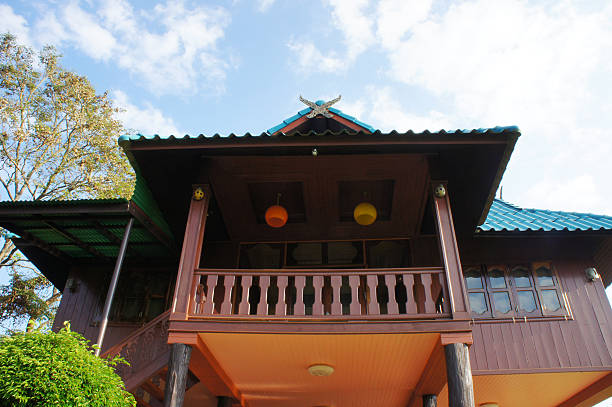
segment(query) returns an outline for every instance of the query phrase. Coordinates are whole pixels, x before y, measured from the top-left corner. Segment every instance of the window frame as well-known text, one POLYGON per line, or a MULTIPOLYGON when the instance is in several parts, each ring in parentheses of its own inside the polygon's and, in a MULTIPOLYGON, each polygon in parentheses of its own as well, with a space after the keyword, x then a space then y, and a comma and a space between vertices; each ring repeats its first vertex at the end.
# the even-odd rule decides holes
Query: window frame
POLYGON ((540 261, 528 263, 511 263, 505 264, 495 263, 483 264, 479 266, 472 264, 463 265, 462 269, 466 272, 470 270, 479 270, 482 289, 468 288, 465 273, 463 277, 466 289, 467 301, 473 319, 500 319, 546 317, 567 317, 569 306, 566 302, 566 298, 557 271, 550 261, 540 261), (488 308, 484 314, 478 314, 472 311, 469 299, 470 293, 484 293, 486 304, 488 308), (500 313, 495 308, 494 293, 507 292, 510 302, 510 311, 506 313, 500 313), (543 291, 555 291, 561 307, 555 311, 546 310, 543 301, 543 291), (519 301, 519 293, 524 291, 531 292, 536 306, 534 311, 528 312, 520 308, 519 301), (520 287, 516 285, 516 279, 512 272, 518 268, 524 268, 529 278, 530 287, 520 287), (505 288, 493 288, 489 273, 494 270, 502 270, 504 278, 505 288), (543 267, 549 269, 553 285, 540 285, 536 271, 543 267))

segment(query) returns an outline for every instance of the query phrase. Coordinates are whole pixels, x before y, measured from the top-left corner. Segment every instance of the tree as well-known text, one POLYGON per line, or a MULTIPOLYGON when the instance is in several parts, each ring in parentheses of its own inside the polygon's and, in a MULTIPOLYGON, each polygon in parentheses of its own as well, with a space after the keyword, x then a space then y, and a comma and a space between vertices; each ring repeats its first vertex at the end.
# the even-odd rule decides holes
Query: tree
POLYGON ((121 358, 105 359, 97 357, 89 347, 85 338, 75 332, 67 324, 57 333, 36 331, 0 338, 0 407, 45 407, 49 406, 132 407, 136 405, 134 397, 125 390, 123 382, 113 369, 119 363, 125 363, 121 358))
MULTIPOLYGON (((117 145, 117 139, 124 129, 115 118, 116 109, 107 93, 97 94, 87 78, 63 69, 59 63, 60 57, 53 47, 45 47, 38 53, 17 43, 15 37, 5 33, 0 39, 0 200, 34 200, 129 197, 133 189, 133 171, 117 145)), ((0 318, 34 318, 48 314, 49 308, 60 296, 55 290, 46 301, 38 301, 32 293, 52 287, 19 253, 6 231, 0 230, 0 268, 12 272, 11 283, 0 289, 0 295, 4 301, 0 306, 0 318), (27 268, 31 270, 27 278, 23 274, 27 268)))

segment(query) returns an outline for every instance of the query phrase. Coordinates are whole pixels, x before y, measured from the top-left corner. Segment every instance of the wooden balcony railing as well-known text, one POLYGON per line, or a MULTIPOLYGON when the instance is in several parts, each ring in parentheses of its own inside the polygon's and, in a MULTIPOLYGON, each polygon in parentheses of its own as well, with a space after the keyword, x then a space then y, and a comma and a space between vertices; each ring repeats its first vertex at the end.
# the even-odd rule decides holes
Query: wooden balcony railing
POLYGON ((279 269, 257 270, 200 269, 194 271, 189 303, 188 319, 210 318, 267 319, 399 319, 443 319, 451 317, 444 269, 436 267, 423 268, 369 269, 279 269))

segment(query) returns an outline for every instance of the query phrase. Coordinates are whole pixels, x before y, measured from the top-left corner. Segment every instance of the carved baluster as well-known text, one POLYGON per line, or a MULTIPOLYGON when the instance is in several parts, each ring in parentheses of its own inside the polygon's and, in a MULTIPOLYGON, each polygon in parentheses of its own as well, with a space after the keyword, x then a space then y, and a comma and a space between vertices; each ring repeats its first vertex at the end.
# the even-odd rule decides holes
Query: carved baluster
POLYGON ((406 314, 410 315, 411 314, 417 314, 417 306, 414 293, 414 276, 411 274, 403 274, 403 281, 406 288, 407 293, 406 310, 406 314))
POLYGON ((214 291, 217 285, 218 279, 218 275, 208 275, 207 280, 207 291, 205 295, 205 303, 203 307, 203 311, 202 314, 207 315, 212 315, 214 310, 214 291))
POLYGON ((277 279, 278 295, 278 299, 275 311, 275 315, 286 315, 286 308, 287 310, 286 301, 286 292, 288 284, 288 276, 278 276, 277 279))
POLYGON ((268 315, 268 305, 267 301, 268 297, 268 288, 270 284, 270 275, 263 275, 265 276, 260 276, 259 280, 260 290, 260 299, 257 308, 257 315, 268 315))
POLYGON ((377 299, 377 294, 376 290, 377 286, 377 275, 367 275, 367 283, 369 295, 367 311, 368 315, 376 315, 380 314, 379 305, 377 299))
POLYGON ((242 294, 239 306, 238 315, 249 315, 249 304, 248 300, 250 291, 252 286, 252 276, 244 275, 241 280, 242 282, 242 294))
POLYGON ((351 291, 351 297, 350 310, 349 314, 353 316, 361 315, 361 305, 359 301, 359 291, 360 279, 358 275, 349 275, 349 284, 351 291))
POLYGON ((440 282, 440 284, 442 288, 443 300, 442 305, 443 303, 443 312, 448 313, 450 313, 450 304, 447 287, 446 284, 446 279, 444 274, 442 273, 438 273, 437 276, 440 282))
POLYGON ((335 276, 331 276, 332 296, 332 301, 333 300, 331 308, 331 315, 342 315, 342 309, 341 296, 342 276, 333 275, 335 276))
POLYGON ((312 315, 315 316, 323 315, 322 289, 324 284, 324 276, 313 276, 314 300, 312 308, 312 315))
POLYGON ((205 301, 206 296, 205 295, 204 289, 204 285, 201 281, 201 275, 199 281, 197 285, 196 298, 196 302, 194 305, 194 313, 196 314, 200 314, 203 312, 203 308, 205 301))
POLYGON ((423 273, 421 276, 421 280, 424 288, 425 294, 425 300, 424 305, 425 309, 425 313, 430 314, 435 314, 435 303, 432 297, 432 292, 431 294, 432 286, 432 278, 431 274, 427 273, 423 273))
POLYGON ((225 290, 220 310, 220 314, 225 315, 231 315, 231 309, 232 305, 231 296, 235 281, 235 276, 231 275, 225 275, 224 278, 224 284, 225 290))
POLYGON ((199 284, 201 276, 199 275, 194 275, 192 281, 190 297, 188 314, 192 315, 196 312, 196 308, 198 303, 200 299, 198 296, 198 291, 200 284, 199 284))
POLYGON ((304 294, 304 290, 306 283, 306 276, 295 276, 296 300, 295 306, 294 315, 301 315, 301 316, 305 315, 304 294))
POLYGON ((385 283, 387 287, 389 300, 387 306, 387 313, 390 315, 399 315, 399 307, 397 302, 395 290, 396 282, 396 276, 393 274, 386 274, 385 277, 385 283))

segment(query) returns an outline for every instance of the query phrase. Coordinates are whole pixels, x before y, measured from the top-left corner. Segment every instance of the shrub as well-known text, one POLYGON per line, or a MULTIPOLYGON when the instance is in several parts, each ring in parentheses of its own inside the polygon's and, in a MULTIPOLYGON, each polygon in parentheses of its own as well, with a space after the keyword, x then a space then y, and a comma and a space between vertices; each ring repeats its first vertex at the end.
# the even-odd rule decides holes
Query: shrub
POLYGON ((58 333, 51 332, 45 333, 37 331, 0 338, 0 407, 47 407, 51 406, 72 407, 80 406, 95 407, 134 407, 136 403, 133 396, 127 392, 121 379, 115 372, 113 367, 120 363, 127 363, 119 358, 107 360, 95 356, 86 339, 71 330, 67 323, 58 333))

